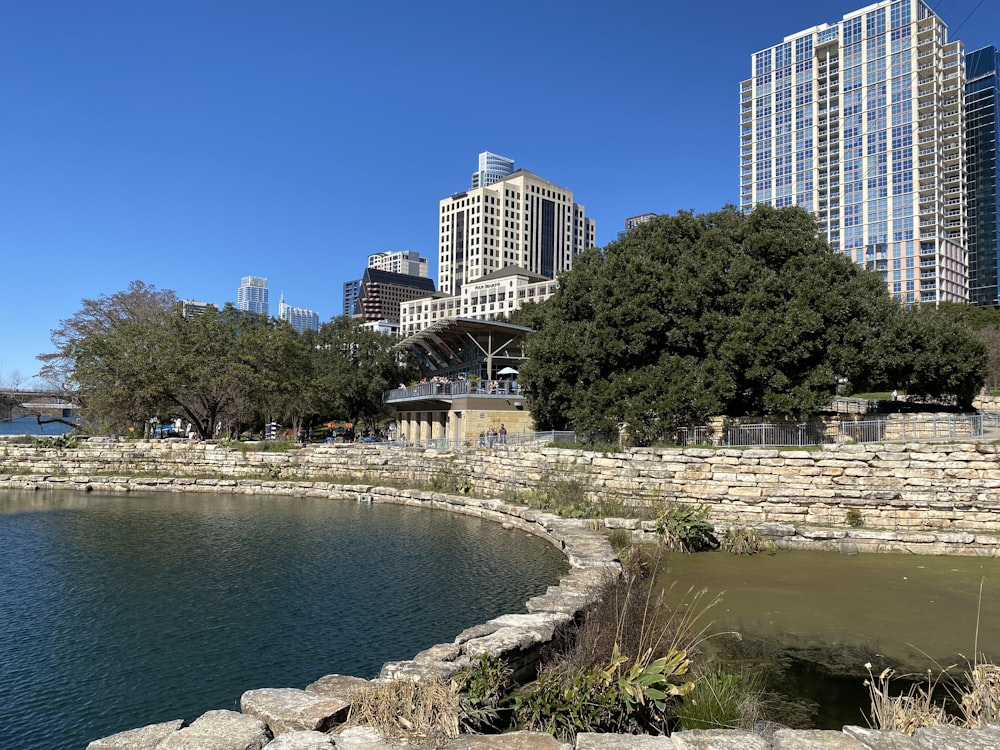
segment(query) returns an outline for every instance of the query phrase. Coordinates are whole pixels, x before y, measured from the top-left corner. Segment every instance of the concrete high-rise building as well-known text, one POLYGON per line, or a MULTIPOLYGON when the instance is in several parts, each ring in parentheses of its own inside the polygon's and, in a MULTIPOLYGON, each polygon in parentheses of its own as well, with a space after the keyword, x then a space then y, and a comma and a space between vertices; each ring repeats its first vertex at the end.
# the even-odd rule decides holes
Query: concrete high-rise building
POLYGON ((316 311, 291 306, 285 303, 282 295, 279 304, 279 319, 288 322, 298 333, 303 333, 307 330, 319 330, 319 313, 316 311))
POLYGON ((833 248, 860 264, 881 273, 892 295, 905 303, 969 300, 965 139, 965 57, 961 42, 949 42, 947 27, 923 0, 893 0, 877 3, 845 15, 840 22, 815 26, 785 37, 781 43, 751 55, 752 77, 740 84, 740 206, 747 212, 759 203, 779 206, 800 205, 814 213, 833 248))
POLYGON ((372 254, 368 256, 368 267, 388 272, 428 278, 428 259, 421 256, 416 251, 388 251, 386 252, 372 254))
POLYGON ((441 319, 463 317, 490 320, 509 313, 527 301, 541 301, 556 291, 556 275, 571 269, 573 260, 581 251, 595 246, 596 229, 594 220, 586 217, 584 207, 576 203, 572 192, 521 168, 491 185, 454 195, 439 202, 439 295, 401 303, 400 328, 402 334, 414 333, 441 319))
POLYGON ((595 222, 585 216, 584 207, 574 202, 573 193, 523 169, 519 170, 488 186, 457 194, 439 202, 439 290, 446 295, 459 295, 463 284, 512 265, 549 279, 571 268, 573 259, 579 252, 595 245, 595 222))
POLYGON ((479 156, 479 168, 472 176, 472 183, 471 188, 475 189, 488 186, 513 173, 514 169, 514 160, 489 152, 481 152, 479 156))
POLYGON ((266 315, 269 313, 267 279, 258 277, 246 276, 241 279, 237 297, 237 306, 239 310, 266 315))
POLYGON ((966 58, 966 159, 968 179, 968 234, 970 303, 980 306, 1000 307, 1000 294, 998 290, 998 277, 1000 273, 1000 248, 998 244, 998 224, 1000 220, 1000 175, 998 168, 997 138, 1000 132, 1000 51, 995 46, 989 46, 969 53, 966 58))

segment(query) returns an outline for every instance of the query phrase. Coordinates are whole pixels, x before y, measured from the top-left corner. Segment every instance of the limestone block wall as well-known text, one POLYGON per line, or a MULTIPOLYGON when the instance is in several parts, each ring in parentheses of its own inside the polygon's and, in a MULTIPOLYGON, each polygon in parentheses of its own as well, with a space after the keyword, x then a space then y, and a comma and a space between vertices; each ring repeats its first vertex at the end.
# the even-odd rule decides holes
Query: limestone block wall
POLYGON ((527 449, 508 447, 455 453, 377 445, 312 446, 284 453, 241 452, 218 444, 171 440, 141 442, 89 442, 73 450, 0 443, 0 476, 20 474, 67 476, 148 475, 151 479, 170 477, 197 482, 200 478, 269 479, 279 492, 283 481, 322 481, 416 487, 460 481, 480 495, 514 500, 525 491, 570 486, 593 497, 617 500, 652 510, 666 502, 697 502, 711 505, 714 523, 763 529, 787 546, 856 544, 862 549, 889 550, 902 533, 929 552, 957 551, 972 554, 996 554, 1000 523, 1000 447, 993 443, 839 445, 816 450, 643 448, 605 454, 589 451, 548 448, 527 449))

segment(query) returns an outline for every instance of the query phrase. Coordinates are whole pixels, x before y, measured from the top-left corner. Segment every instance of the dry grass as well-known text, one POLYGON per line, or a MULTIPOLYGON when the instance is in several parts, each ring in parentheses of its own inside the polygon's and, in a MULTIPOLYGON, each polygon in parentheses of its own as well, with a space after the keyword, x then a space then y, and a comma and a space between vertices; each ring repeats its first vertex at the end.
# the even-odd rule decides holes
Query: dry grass
POLYGON ((871 663, 864 665, 869 672, 869 677, 864 683, 868 688, 871 701, 870 725, 876 729, 901 732, 912 736, 918 728, 957 723, 947 713, 943 703, 935 703, 933 696, 941 675, 934 679, 929 671, 925 685, 912 684, 906 693, 893 696, 890 691, 890 683, 895 673, 894 669, 886 668, 876 678, 871 672, 871 663))
POLYGON ((344 726, 363 725, 373 727, 384 740, 426 747, 436 747, 459 736, 459 699, 455 685, 433 679, 417 683, 410 680, 397 680, 373 685, 351 695, 351 711, 344 726))
POLYGON ((1000 666, 988 663, 977 663, 966 674, 967 685, 960 695, 960 703, 965 725, 970 728, 981 728, 991 724, 1000 723, 1000 666))

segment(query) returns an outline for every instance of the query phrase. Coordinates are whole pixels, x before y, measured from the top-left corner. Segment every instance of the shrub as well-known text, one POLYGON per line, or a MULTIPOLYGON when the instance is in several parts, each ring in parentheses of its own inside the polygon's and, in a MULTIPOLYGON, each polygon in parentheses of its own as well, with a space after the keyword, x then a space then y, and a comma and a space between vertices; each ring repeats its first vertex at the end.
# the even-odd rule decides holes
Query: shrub
POLYGON ((721 549, 734 555, 748 555, 757 554, 765 550, 771 551, 775 548, 772 541, 764 537, 754 530, 741 527, 728 527, 719 541, 721 549))
POLYGON ((860 511, 855 508, 847 509, 846 516, 847 525, 853 528, 860 528, 864 526, 864 520, 860 511))
POLYGON ((459 701, 459 723, 463 731, 474 733, 497 733, 508 726, 513 705, 512 693, 516 686, 512 678, 512 670, 504 659, 483 653, 473 665, 461 671, 453 680, 453 688, 457 692, 459 701))
POLYGON ((516 695, 515 712, 517 727, 551 732, 563 741, 570 741, 579 731, 667 734, 676 723, 673 707, 676 699, 694 687, 686 677, 692 658, 706 631, 697 623, 712 604, 700 606, 702 593, 686 598, 675 608, 666 607, 662 593, 655 595, 655 582, 650 573, 658 567, 648 554, 633 546, 621 556, 624 568, 622 575, 606 580, 597 603, 587 614, 569 648, 542 669, 539 679, 516 695))
POLYGON ((708 505, 694 505, 668 502, 656 521, 656 529, 667 549, 689 552, 718 548, 719 543, 714 534, 714 526, 707 520, 712 507, 708 505))

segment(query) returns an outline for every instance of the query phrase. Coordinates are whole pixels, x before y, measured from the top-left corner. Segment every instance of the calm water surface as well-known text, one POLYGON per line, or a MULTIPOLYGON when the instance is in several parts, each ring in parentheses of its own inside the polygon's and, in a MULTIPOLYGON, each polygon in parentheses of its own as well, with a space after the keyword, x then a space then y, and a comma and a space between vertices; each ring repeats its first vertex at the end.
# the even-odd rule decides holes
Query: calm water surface
POLYGON ((70 426, 58 423, 50 423, 39 425, 35 417, 29 416, 10 420, 0 421, 0 435, 26 435, 59 436, 72 430, 70 426))
POLYGON ((409 658, 431 644, 450 641, 464 628, 505 612, 524 612, 524 601, 554 582, 567 566, 558 551, 544 540, 482 520, 437 511, 307 498, 152 493, 113 496, 67 492, 0 492, 0 706, 0 748, 83 747, 92 739, 141 725, 178 718, 191 720, 212 708, 237 709, 241 693, 259 687, 302 687, 327 673, 373 677, 385 661, 409 658))
POLYGON ((772 555, 736 556, 718 552, 671 556, 667 585, 676 580, 671 597, 678 601, 690 586, 707 589, 711 596, 722 592, 722 601, 709 611, 714 631, 735 630, 744 636, 738 648, 745 657, 755 651, 784 668, 777 681, 789 692, 816 704, 811 726, 836 729, 848 723, 865 725, 869 697, 863 685, 865 662, 896 668, 899 674, 919 674, 957 663, 959 675, 977 651, 1000 661, 1000 560, 990 558, 865 554, 848 556, 833 552, 780 551, 772 555))

